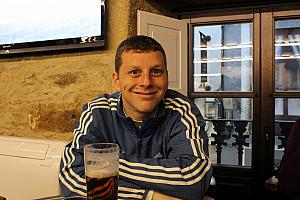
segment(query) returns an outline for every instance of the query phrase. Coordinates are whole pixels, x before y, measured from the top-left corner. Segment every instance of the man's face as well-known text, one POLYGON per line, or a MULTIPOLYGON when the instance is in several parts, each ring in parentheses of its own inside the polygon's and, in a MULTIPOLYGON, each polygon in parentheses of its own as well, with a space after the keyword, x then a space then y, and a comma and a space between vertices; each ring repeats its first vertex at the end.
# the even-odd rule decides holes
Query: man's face
POLYGON ((122 63, 118 73, 114 72, 113 77, 113 82, 115 86, 122 94, 123 107, 127 115, 128 116, 135 120, 142 120, 148 116, 154 115, 156 108, 158 104, 162 99, 168 87, 168 78, 166 68, 164 64, 164 59, 162 53, 158 51, 152 52, 136 53, 131 51, 129 52, 123 52, 121 56, 122 63))

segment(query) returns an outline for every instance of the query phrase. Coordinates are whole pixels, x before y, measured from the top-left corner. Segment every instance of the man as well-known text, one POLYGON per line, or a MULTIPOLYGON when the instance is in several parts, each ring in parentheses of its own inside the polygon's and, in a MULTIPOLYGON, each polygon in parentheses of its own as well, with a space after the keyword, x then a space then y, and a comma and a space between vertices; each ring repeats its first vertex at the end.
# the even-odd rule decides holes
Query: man
POLYGON ((119 199, 147 199, 164 197, 198 200, 202 199, 209 185, 212 174, 211 163, 208 158, 207 136, 204 130, 205 123, 201 114, 197 107, 186 97, 177 92, 168 89, 167 62, 165 52, 159 43, 147 36, 135 36, 122 41, 117 50, 115 60, 115 71, 113 75, 113 83, 119 92, 110 95, 104 94, 85 105, 78 126, 74 131, 74 140, 66 147, 61 164, 61 172, 59 177, 62 191, 65 196, 80 195, 86 194, 83 158, 83 148, 87 143, 106 142, 117 143, 120 148, 120 172, 118 194, 119 199))
POLYGON ((286 198, 287 200, 290 196, 293 200, 300 200, 300 193, 299 189, 300 183, 300 169, 299 171, 300 165, 300 117, 298 117, 289 134, 288 138, 283 157, 282 158, 278 171, 278 175, 279 191, 288 196, 286 198))

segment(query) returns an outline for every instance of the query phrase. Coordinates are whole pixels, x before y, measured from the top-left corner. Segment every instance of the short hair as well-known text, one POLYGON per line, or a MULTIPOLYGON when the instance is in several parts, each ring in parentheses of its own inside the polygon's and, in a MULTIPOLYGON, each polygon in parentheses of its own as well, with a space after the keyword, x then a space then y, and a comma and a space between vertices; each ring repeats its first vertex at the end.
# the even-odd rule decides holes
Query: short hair
POLYGON ((121 64, 122 66, 122 61, 121 57, 123 52, 129 52, 131 51, 135 53, 155 52, 158 51, 162 53, 164 60, 165 69, 167 70, 167 61, 165 52, 162 46, 154 39, 150 37, 141 35, 137 35, 139 36, 134 36, 126 39, 122 42, 120 44, 117 49, 115 57, 115 70, 118 74, 121 64))

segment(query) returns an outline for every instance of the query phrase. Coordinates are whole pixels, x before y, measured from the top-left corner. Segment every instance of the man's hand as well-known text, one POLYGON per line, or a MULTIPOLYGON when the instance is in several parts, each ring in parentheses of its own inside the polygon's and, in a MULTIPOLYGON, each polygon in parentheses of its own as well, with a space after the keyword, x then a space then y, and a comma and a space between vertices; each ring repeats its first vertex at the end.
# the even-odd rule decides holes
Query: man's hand
MULTIPOLYGON (((166 195, 156 192, 154 192, 152 200, 179 200, 181 199, 177 198, 166 195)), ((206 196, 204 196, 202 200, 214 200, 216 199, 206 196)))

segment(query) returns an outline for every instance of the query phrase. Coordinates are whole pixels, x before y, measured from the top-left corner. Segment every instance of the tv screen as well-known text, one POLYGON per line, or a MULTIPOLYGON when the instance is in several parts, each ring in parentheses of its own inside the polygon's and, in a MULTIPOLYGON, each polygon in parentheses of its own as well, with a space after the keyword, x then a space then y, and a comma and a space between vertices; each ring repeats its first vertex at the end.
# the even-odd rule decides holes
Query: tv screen
POLYGON ((6 0, 1 1, 0 24, 0 54, 10 54, 30 52, 46 51, 68 49, 88 48, 95 47, 100 47, 104 46, 105 38, 104 36, 105 32, 104 28, 105 20, 105 0, 6 0))

